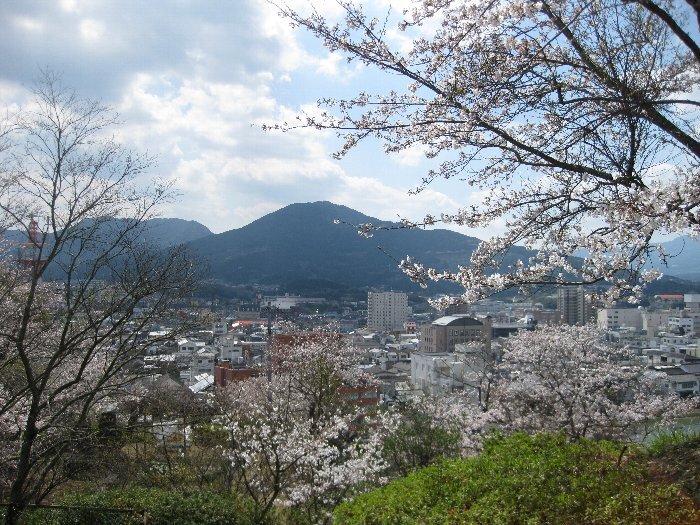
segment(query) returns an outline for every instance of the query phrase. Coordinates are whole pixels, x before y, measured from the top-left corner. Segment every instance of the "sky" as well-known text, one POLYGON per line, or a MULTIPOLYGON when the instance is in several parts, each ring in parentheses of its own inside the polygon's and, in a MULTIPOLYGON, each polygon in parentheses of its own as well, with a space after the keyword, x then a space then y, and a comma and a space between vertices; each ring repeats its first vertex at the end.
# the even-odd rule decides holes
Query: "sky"
MULTIPOLYGON (((320 97, 349 97, 364 89, 380 91, 399 79, 387 78, 326 51, 317 40, 278 17, 277 9, 263 0, 1 0, 0 13, 0 107, 20 107, 28 103, 29 90, 44 67, 61 74, 64 82, 82 96, 97 99, 118 111, 122 123, 114 132, 126 147, 155 156, 158 162, 148 176, 174 180, 180 198, 162 208, 162 216, 198 221, 217 233, 243 226, 264 215, 292 203, 327 200, 384 220, 419 219, 427 213, 452 212, 478 198, 458 181, 436 181, 418 196, 409 194, 433 164, 417 151, 387 156, 378 142, 367 142, 339 161, 330 157, 342 144, 332 133, 306 129, 284 133, 263 131, 261 125, 292 119, 302 108, 313 112, 320 97)), ((330 19, 339 15, 336 5, 320 1, 330 19)), ((388 10, 389 0, 373 0, 374 8, 388 10)), ((463 233, 480 236, 479 232, 463 229, 463 233)), ((394 1, 393 13, 402 9, 394 1)))

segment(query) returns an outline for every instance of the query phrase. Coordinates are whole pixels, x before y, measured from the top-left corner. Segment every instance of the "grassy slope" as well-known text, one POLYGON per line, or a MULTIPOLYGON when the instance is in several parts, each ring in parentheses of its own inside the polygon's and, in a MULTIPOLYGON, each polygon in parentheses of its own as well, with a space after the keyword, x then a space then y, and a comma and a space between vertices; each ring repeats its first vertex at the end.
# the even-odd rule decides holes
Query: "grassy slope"
POLYGON ((562 524, 700 524, 700 508, 682 487, 668 481, 673 478, 681 481, 682 475, 665 474, 655 467, 667 464, 663 457, 673 455, 667 450, 651 460, 642 449, 628 449, 617 443, 583 440, 571 442, 560 436, 530 436, 519 434, 508 438, 497 438, 489 441, 482 455, 464 460, 448 461, 416 472, 339 507, 334 516, 336 524, 388 525, 393 524, 562 524))

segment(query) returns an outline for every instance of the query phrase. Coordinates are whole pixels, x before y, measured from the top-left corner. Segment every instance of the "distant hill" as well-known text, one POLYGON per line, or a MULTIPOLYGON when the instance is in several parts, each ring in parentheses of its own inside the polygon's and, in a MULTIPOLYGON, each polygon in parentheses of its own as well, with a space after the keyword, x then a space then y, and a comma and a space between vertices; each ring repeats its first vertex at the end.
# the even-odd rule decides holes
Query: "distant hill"
MULTIPOLYGON (((419 292, 419 287, 408 279, 397 267, 399 261, 409 255, 425 265, 441 269, 456 270, 458 265, 467 262, 479 239, 443 229, 395 229, 388 231, 376 231, 370 239, 359 236, 352 225, 364 223, 386 226, 399 226, 363 214, 348 207, 327 202, 293 204, 269 214, 241 228, 201 238, 188 243, 188 247, 207 267, 206 273, 214 280, 231 285, 255 283, 280 285, 284 291, 311 294, 350 288, 354 289, 370 287, 419 292), (334 224, 336 218, 343 223, 334 224)), ((693 278, 691 271, 700 272, 700 244, 687 240, 677 240, 667 244, 670 253, 679 254, 669 268, 661 268, 667 275, 687 274, 686 280, 667 276, 652 286, 648 290, 695 290, 698 284, 686 281, 693 278)), ((520 258, 526 258, 532 253, 521 247, 513 247, 503 260, 502 266, 507 267, 520 258)), ((460 288, 450 283, 429 283, 428 293, 459 292, 460 288)))
MULTIPOLYGON (((144 222, 143 227, 139 232, 138 241, 160 248, 165 248, 179 245, 213 234, 208 228, 200 223, 176 218, 155 218, 144 222)), ((15 230, 8 230, 3 234, 3 238, 14 243, 20 243, 26 241, 26 233, 15 230)), ((122 220, 117 218, 106 222, 105 229, 112 227, 119 230, 119 225, 122 220)))
POLYGON ((155 218, 146 222, 146 227, 144 231, 143 238, 146 242, 151 242, 160 247, 166 247, 181 245, 213 234, 207 227, 196 221, 173 218, 155 218))
MULTIPOLYGON (((214 282, 235 286, 254 283, 280 285, 284 291, 314 295, 332 296, 349 289, 379 288, 409 291, 421 291, 398 268, 399 261, 409 255, 427 266, 456 270, 458 265, 467 262, 479 239, 443 229, 393 229, 389 231, 378 231, 369 239, 359 236, 352 225, 364 223, 387 226, 399 225, 367 216, 345 206, 324 202, 293 204, 265 216, 241 228, 215 235, 199 222, 170 218, 149 220, 135 240, 158 250, 183 244, 202 262, 207 276, 214 282), (343 223, 334 224, 337 218, 343 223)), ((684 237, 664 244, 673 256, 668 267, 660 267, 666 277, 648 287, 648 293, 672 293, 697 289, 700 278, 700 243, 684 237)), ((461 288, 451 283, 429 283, 428 293, 457 293, 461 288)), ((529 257, 530 252, 521 247, 513 247, 504 259, 503 266, 510 266, 516 259, 529 257)), ((25 234, 9 230, 3 237, 12 244, 24 242, 25 234)), ((119 229, 118 218, 105 223, 105 229, 119 229)), ((47 277, 61 279, 60 275, 53 272, 47 277)))
POLYGON ((673 294, 696 293, 700 293, 700 279, 686 278, 681 278, 671 275, 663 275, 661 279, 653 281, 646 286, 644 291, 647 296, 653 296, 659 294, 673 294))
POLYGON ((682 236, 662 244, 667 252, 671 256, 668 261, 668 266, 664 266, 656 260, 654 265, 660 269, 664 274, 671 275, 679 278, 693 280, 700 280, 700 241, 691 239, 690 237, 682 236))
MULTIPOLYGON (((140 244, 155 252, 160 252, 176 246, 183 245, 190 241, 212 234, 210 230, 198 222, 179 219, 170 219, 156 218, 144 222, 138 230, 134 230, 128 237, 129 242, 140 244)), ((74 240, 71 246, 66 245, 53 264, 47 267, 44 277, 48 279, 62 279, 65 275, 62 269, 70 259, 69 252, 79 253, 80 240, 74 240)), ((110 246, 114 241, 115 235, 123 229, 123 219, 113 218, 100 223, 97 235, 93 235, 93 241, 100 239, 104 246, 110 246)), ((10 230, 3 233, 2 238, 6 243, 4 253, 4 257, 17 257, 20 245, 26 241, 26 233, 16 230, 10 230)), ((94 244, 82 251, 81 258, 87 268, 95 255, 101 251, 100 244, 94 244)), ((80 223, 80 228, 89 228, 96 223, 91 219, 80 223)), ((47 245, 51 245, 54 239, 51 237, 47 239, 47 245)), ((107 275, 106 270, 99 273, 100 278, 107 275)))
MULTIPOLYGON (((293 204, 263 217, 244 227, 189 242, 188 247, 207 264, 210 277, 232 284, 252 283, 288 285, 302 281, 322 281, 326 287, 334 285, 353 288, 380 287, 409 291, 419 289, 397 267, 399 261, 410 254, 422 263, 439 268, 456 269, 458 264, 465 262, 481 240, 447 230, 397 229, 389 231, 378 231, 369 239, 361 237, 351 225, 370 222, 376 225, 389 226, 393 224, 364 215, 347 207, 326 202, 293 204), (337 218, 344 223, 333 224, 337 218)), ((440 283, 430 287, 429 292, 454 290, 458 288, 447 283, 440 283)), ((515 248, 510 255, 511 259, 525 256, 528 252, 523 248, 515 248)))

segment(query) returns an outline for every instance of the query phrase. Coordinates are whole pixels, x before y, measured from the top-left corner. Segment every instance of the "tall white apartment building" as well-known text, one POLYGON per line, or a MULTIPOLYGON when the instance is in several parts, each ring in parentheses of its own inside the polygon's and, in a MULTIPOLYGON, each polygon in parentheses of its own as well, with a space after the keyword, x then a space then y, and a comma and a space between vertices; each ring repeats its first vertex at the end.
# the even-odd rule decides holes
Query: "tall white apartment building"
POLYGON ((372 330, 385 332, 392 331, 403 330, 404 324, 408 321, 409 311, 407 294, 396 292, 368 292, 368 318, 367 327, 372 330))
POLYGON ((557 310, 561 311, 562 320, 565 324, 574 325, 584 325, 588 323, 591 315, 591 311, 590 304, 585 294, 583 286, 562 286, 558 288, 557 305, 557 310))

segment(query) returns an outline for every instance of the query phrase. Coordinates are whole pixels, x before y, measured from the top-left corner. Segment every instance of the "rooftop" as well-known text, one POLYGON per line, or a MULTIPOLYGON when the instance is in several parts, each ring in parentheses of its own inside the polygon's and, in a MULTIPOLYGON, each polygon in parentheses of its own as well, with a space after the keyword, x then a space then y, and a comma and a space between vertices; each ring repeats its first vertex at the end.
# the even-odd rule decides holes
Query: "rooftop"
POLYGON ((438 326, 482 326, 483 323, 471 317, 465 316, 445 316, 433 321, 432 324, 438 326))

